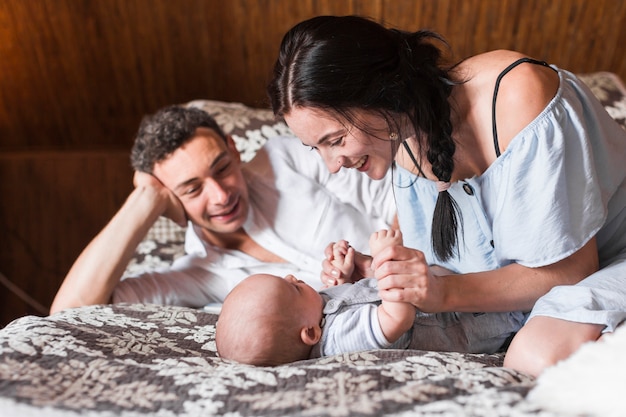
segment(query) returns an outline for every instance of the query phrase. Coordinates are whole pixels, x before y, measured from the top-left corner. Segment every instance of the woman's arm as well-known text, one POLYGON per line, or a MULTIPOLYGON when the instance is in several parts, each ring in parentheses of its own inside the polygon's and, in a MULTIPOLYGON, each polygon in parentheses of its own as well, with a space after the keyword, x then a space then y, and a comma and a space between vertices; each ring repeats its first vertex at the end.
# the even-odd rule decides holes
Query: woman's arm
POLYGON ((64 309, 86 305, 108 303, 115 287, 118 283, 137 246, 160 215, 166 215, 181 225, 185 223, 182 206, 172 193, 160 184, 157 179, 144 173, 135 174, 136 187, 131 193, 122 207, 105 227, 89 244, 78 257, 65 278, 53 301, 50 312, 54 313, 64 309))
POLYGON ((424 255, 419 251, 402 247, 390 247, 380 253, 372 262, 382 299, 386 301, 402 301, 409 302, 424 312, 481 312, 530 311, 537 299, 546 293, 554 286, 575 284, 598 270, 598 257, 595 237, 572 255, 554 264, 536 268, 529 268, 515 263, 492 271, 436 277, 425 262, 424 255))

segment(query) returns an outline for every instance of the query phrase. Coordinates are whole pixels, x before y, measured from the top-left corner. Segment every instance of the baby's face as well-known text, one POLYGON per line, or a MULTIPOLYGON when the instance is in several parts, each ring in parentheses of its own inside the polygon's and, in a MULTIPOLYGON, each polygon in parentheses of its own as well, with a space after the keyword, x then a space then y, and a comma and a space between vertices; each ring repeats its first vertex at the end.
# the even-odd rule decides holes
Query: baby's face
POLYGON ((309 308, 314 312, 316 312, 316 316, 323 310, 323 300, 320 294, 312 287, 303 281, 298 279, 291 274, 284 277, 283 281, 287 283, 286 287, 291 286, 290 290, 293 294, 294 303, 305 310, 309 308))

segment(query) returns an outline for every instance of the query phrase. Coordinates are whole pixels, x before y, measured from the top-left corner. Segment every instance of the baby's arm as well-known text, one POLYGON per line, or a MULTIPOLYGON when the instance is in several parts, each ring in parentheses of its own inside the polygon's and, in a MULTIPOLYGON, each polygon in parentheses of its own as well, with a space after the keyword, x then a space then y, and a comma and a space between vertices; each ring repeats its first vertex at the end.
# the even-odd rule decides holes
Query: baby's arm
MULTIPOLYGON (((399 339, 402 335, 412 327, 415 317, 416 309, 412 304, 405 302, 391 302, 383 300, 381 304, 378 308, 378 320, 384 335, 389 342, 393 343, 399 339)), ((401 232, 398 230, 382 230, 372 234, 369 242, 372 256, 374 256, 386 247, 403 244, 401 232)))
POLYGON ((381 305, 378 308, 378 320, 385 338, 392 344, 396 341, 406 332, 412 327, 415 319, 416 309, 412 304, 404 302, 396 302, 382 301, 381 305))

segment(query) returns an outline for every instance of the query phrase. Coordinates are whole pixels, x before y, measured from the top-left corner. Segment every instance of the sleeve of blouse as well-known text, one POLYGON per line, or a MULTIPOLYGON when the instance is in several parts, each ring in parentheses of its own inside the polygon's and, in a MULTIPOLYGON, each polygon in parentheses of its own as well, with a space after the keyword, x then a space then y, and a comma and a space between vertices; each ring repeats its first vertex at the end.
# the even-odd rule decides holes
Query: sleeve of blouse
POLYGON ((565 258, 575 252, 596 235, 606 220, 608 202, 615 186, 610 171, 618 169, 620 156, 612 155, 606 144, 613 127, 606 127, 607 116, 601 106, 582 89, 570 86, 562 90, 541 114, 512 141, 510 146, 497 163, 501 170, 498 176, 500 183, 495 189, 498 194, 498 206, 495 212, 493 234, 499 258, 531 267, 545 266, 565 258))

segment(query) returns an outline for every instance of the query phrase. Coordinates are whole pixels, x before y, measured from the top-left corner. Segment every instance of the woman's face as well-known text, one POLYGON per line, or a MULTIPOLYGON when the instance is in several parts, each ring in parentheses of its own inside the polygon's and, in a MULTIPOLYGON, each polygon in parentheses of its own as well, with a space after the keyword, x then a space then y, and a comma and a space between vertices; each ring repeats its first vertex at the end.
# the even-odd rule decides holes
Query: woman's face
POLYGON ((339 119, 328 112, 317 109, 299 107, 295 107, 284 118, 289 127, 304 145, 316 150, 322 157, 331 173, 337 173, 342 167, 355 169, 366 174, 373 179, 378 180, 384 177, 392 164, 393 158, 392 143, 389 138, 389 129, 385 120, 381 116, 363 111, 355 113, 360 127, 365 125, 367 132, 339 119))

